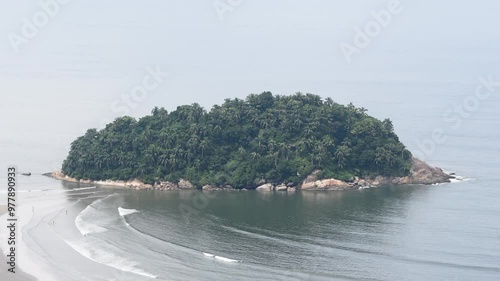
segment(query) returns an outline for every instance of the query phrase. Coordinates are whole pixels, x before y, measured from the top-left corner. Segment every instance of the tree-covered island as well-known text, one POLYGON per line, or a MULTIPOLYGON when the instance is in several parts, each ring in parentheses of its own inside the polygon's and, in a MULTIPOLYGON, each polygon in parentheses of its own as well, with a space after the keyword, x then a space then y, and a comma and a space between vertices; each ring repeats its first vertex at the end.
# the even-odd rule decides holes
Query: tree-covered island
POLYGON ((368 115, 365 108, 358 108, 350 104, 346 106, 336 103, 330 98, 323 99, 317 95, 297 93, 291 96, 274 96, 269 91, 261 94, 251 94, 245 99, 226 99, 222 105, 215 105, 209 112, 197 104, 180 106, 172 112, 157 107, 152 110, 152 114, 137 120, 130 117, 122 117, 109 124, 102 130, 91 129, 72 143, 70 152, 62 167, 63 174, 76 179, 107 180, 126 180, 136 179, 151 184, 164 181, 177 182, 183 178, 199 188, 204 185, 229 186, 236 188, 254 188, 266 182, 276 184, 287 183, 292 185, 299 184, 315 171, 315 180, 333 178, 351 182, 354 178, 397 177, 411 176, 413 161, 412 155, 399 140, 389 119, 381 121, 368 115))

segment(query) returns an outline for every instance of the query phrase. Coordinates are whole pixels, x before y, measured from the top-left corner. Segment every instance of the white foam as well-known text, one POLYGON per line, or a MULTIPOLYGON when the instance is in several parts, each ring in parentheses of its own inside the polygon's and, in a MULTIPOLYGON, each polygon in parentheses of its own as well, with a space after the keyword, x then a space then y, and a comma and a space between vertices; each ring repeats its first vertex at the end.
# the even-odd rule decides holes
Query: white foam
POLYGON ((85 208, 75 219, 75 223, 77 227, 83 236, 87 236, 88 234, 95 233, 99 233, 107 231, 107 229, 91 222, 91 221, 95 220, 95 217, 99 218, 100 215, 94 206, 99 203, 104 199, 99 199, 94 202, 85 208))
MULTIPOLYGON (((85 190, 96 189, 95 185, 94 187, 89 187, 70 189, 43 189, 41 190, 37 189, 29 190, 18 190, 17 193, 22 193, 41 192, 72 192, 76 191, 85 190)), ((0 193, 6 193, 6 191, 0 191, 0 193)))
POLYGON ((132 209, 127 209, 119 207, 118 209, 119 215, 123 217, 131 214, 139 212, 138 210, 132 209))
POLYGON ((240 262, 240 261, 227 258, 219 256, 215 256, 215 259, 220 260, 226 262, 240 262))
POLYGON ((217 260, 225 262, 229 262, 234 263, 240 262, 242 261, 227 258, 219 256, 214 255, 204 252, 203 253, 204 255, 211 258, 215 258, 217 260))
POLYGON ((94 209, 91 205, 89 205, 76 217, 75 222, 76 225, 82 235, 86 236, 87 234, 96 233, 101 233, 107 231, 107 229, 105 228, 90 222, 91 218, 94 214, 95 210, 94 209))
POLYGON ((65 241, 71 247, 85 257, 96 262, 106 265, 125 272, 128 272, 147 277, 154 279, 158 277, 145 271, 137 267, 138 263, 128 259, 124 258, 124 257, 102 249, 102 247, 93 247, 90 243, 86 242, 82 242, 76 241, 71 242, 65 241))
POLYGON ((78 191, 83 190, 96 189, 96 187, 94 186, 92 187, 77 188, 68 190, 66 191, 78 191))
POLYGON ((469 181, 474 179, 469 178, 466 178, 462 176, 459 176, 455 175, 453 179, 452 177, 450 180, 451 183, 457 183, 469 181))

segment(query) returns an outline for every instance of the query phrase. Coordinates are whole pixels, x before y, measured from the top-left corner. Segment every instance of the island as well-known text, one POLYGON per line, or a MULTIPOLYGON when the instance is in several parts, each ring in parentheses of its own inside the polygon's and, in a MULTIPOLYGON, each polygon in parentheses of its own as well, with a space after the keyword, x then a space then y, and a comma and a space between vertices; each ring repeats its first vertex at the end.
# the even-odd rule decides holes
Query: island
POLYGON ((259 94, 252 94, 243 99, 226 99, 222 105, 215 105, 208 111, 197 104, 178 106, 176 110, 169 112, 163 108, 155 107, 150 114, 137 120, 127 116, 118 118, 101 130, 91 129, 74 141, 61 170, 47 175, 60 179, 70 181, 139 188, 170 189, 250 189, 283 191, 299 189, 306 190, 338 190, 359 189, 386 184, 431 184, 449 182, 452 176, 415 158, 395 134, 392 121, 388 119, 381 121, 368 115, 366 109, 355 107, 352 103, 346 106, 336 103, 330 98, 322 99, 319 95, 297 93, 289 96, 273 95, 270 91, 259 94))

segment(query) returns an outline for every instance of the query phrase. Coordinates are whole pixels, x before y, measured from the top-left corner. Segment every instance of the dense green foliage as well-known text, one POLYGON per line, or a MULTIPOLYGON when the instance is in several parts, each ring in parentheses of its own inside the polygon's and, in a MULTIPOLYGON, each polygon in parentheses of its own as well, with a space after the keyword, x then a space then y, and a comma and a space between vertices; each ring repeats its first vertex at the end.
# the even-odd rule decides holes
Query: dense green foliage
POLYGON ((98 180, 106 179, 123 180, 137 178, 148 183, 163 180, 176 182, 183 177, 199 187, 205 184, 230 185, 237 188, 254 187, 263 179, 277 183, 298 182, 316 169, 322 169, 321 177, 326 178, 332 177, 346 180, 355 175, 360 176, 388 175, 399 176, 409 174, 411 155, 393 131, 391 120, 380 121, 367 115, 365 109, 337 104, 328 98, 324 101, 317 95, 299 93, 292 96, 274 96, 268 92, 259 95, 251 94, 245 99, 226 99, 222 106, 216 105, 208 112, 197 104, 180 106, 175 111, 168 113, 164 108, 155 108, 150 115, 137 120, 130 117, 120 117, 100 131, 92 129, 72 143, 71 150, 63 165, 63 172, 71 177, 98 180))

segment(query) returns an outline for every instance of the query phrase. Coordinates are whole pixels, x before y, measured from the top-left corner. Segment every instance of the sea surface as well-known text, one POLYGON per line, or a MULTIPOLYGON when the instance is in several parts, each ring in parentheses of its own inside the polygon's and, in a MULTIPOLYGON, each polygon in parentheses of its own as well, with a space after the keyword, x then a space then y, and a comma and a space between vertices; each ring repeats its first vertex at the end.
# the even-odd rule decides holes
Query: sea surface
MULTIPOLYGON (((264 193, 253 191, 204 192, 200 191, 138 191, 66 184, 40 175, 50 169, 50 149, 58 150, 65 142, 50 143, 44 139, 27 138, 11 143, 3 137, 1 150, 20 171, 32 171, 34 176, 19 178, 19 202, 26 207, 23 231, 27 247, 37 250, 25 255, 39 257, 52 274, 52 280, 379 280, 433 280, 437 281, 500 280, 500 190, 498 169, 500 165, 498 138, 499 112, 499 94, 490 98, 473 117, 464 120, 461 129, 455 131, 430 112, 409 114, 405 104, 393 106, 391 114, 402 139, 421 141, 430 137, 429 132, 411 124, 428 122, 449 130, 447 143, 436 145, 435 152, 426 160, 462 177, 461 181, 431 186, 389 186, 349 192, 286 192, 264 193), (53 209, 36 218, 37 213, 44 202, 53 209), (54 266, 63 260, 67 263, 63 266, 54 266)), ((435 99, 434 84, 425 87, 421 84, 410 91, 424 93, 418 101, 435 99)), ((60 136, 64 135, 66 124, 33 132, 60 136)), ((391 91, 398 90, 394 85, 380 86, 391 91)), ((25 271, 39 272, 43 270, 26 267, 25 271)), ((74 112, 75 116, 85 115, 83 105, 80 113, 74 112)), ((372 108, 388 106, 374 102, 372 108)), ((22 254, 19 263, 23 270, 22 254)))
MULTIPOLYGON (((300 4, 283 7, 266 1, 247 1, 220 21, 210 2, 199 7, 179 1, 120 1, 73 1, 17 55, 5 39, 0 44, 0 182, 6 183, 6 168, 14 164, 20 172, 32 172, 32 177, 18 176, 18 195, 21 243, 18 262, 21 269, 43 281, 161 280, 313 280, 420 281, 500 281, 500 86, 495 81, 490 94, 478 100, 474 93, 483 80, 500 81, 500 67, 497 10, 480 4, 470 6, 454 1, 443 1, 431 8, 422 2, 405 2, 405 12, 349 65, 338 48, 339 42, 352 40, 352 29, 370 19, 370 11, 380 6, 354 7, 350 10, 320 5, 339 5, 336 1, 304 7, 300 4), (156 105, 171 111, 180 105, 197 102, 208 108, 228 97, 245 98, 248 94, 270 91, 276 94, 292 94, 299 91, 321 95, 343 104, 353 103, 379 119, 391 118, 397 134, 413 153, 429 163, 461 176, 461 181, 431 186, 387 186, 347 192, 279 192, 233 191, 213 192, 191 191, 139 191, 62 183, 41 174, 60 168, 72 142, 89 128, 94 128, 122 114, 112 109, 156 66, 169 73, 169 77, 142 101, 128 106, 127 113, 135 117, 145 116, 156 105), (298 15, 291 6, 304 11, 298 15)), ((21 18, 36 13, 36 7, 20 6, 15 9, 2 9, 0 34, 20 30, 21 18)), ((5 232, 2 226, 0 248, 6 251, 5 232)), ((0 191, 2 201, 7 195, 3 187, 0 191)))

